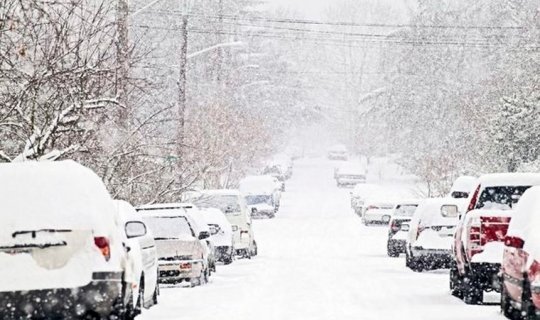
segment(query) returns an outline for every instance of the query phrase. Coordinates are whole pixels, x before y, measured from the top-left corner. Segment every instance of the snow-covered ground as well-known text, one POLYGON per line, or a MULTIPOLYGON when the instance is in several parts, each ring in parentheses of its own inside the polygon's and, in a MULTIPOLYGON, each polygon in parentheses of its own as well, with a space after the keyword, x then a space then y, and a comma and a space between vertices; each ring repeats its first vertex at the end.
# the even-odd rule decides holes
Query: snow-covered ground
MULTIPOLYGON (((255 222, 256 239, 259 245, 259 256, 252 260, 240 260, 229 266, 218 266, 218 273, 213 276, 209 284, 196 288, 165 288, 161 289, 160 304, 144 314, 141 319, 221 319, 225 320, 300 319, 312 320, 323 319, 409 319, 420 320, 447 319, 458 320, 465 319, 484 320, 503 319, 498 310, 498 306, 468 306, 449 294, 447 270, 418 274, 406 269, 403 258, 395 259, 386 256, 386 227, 364 227, 350 208, 349 189, 338 189, 333 178, 334 163, 320 159, 306 159, 297 161, 293 178, 289 181, 282 202, 282 207, 275 220, 259 220, 255 222)), ((401 181, 394 188, 416 188, 401 181)))

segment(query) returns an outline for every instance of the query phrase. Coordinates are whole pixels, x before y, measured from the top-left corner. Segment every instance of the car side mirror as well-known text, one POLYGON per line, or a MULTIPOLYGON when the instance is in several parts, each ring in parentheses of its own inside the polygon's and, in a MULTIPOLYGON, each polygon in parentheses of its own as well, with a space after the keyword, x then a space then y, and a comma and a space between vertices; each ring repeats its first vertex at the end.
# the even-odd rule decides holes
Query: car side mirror
POLYGON ((252 214, 256 214, 257 212, 257 208, 252 208, 251 211, 252 214))
POLYGON ((448 218, 454 218, 459 216, 459 209, 457 205, 443 205, 440 212, 443 217, 448 218))
POLYGON ((210 232, 206 231, 203 231, 199 233, 199 240, 204 240, 209 238, 210 236, 210 232))
POLYGON ((239 230, 238 226, 234 225, 232 227, 232 231, 235 232, 237 232, 239 230))
POLYGON ((410 226, 407 224, 402 224, 400 228, 401 231, 408 232, 410 230, 410 226))
POLYGON ((147 229, 145 224, 139 221, 131 221, 126 223, 125 228, 125 232, 128 239, 136 238, 144 236, 147 234, 147 229))
POLYGON ((525 242, 524 244, 524 240, 518 237, 512 236, 506 236, 504 240, 504 242, 505 246, 517 249, 523 249, 525 242))

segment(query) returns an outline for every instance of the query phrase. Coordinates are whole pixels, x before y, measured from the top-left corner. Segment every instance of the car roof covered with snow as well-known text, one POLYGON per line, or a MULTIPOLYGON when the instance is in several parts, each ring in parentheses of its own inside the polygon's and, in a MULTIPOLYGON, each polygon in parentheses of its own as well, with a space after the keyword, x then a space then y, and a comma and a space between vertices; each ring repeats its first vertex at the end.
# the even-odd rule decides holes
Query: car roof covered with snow
POLYGON ((91 228, 96 235, 108 235, 116 225, 117 214, 111 197, 101 179, 91 170, 73 161, 60 161, 58 162, 29 162, 0 164, 0 203, 1 207, 0 220, 0 229, 7 231, 10 235, 12 231, 46 229, 76 229, 87 230, 91 228))
POLYGON ((466 192, 468 193, 473 192, 476 187, 477 187, 478 179, 477 177, 469 176, 459 176, 454 182, 451 188, 450 194, 451 193, 456 192, 466 192))
POLYGON ((164 203, 166 204, 161 204, 143 205, 136 208, 137 212, 138 212, 147 216, 164 217, 187 216, 188 212, 182 203, 164 203))
POLYGON ((230 223, 227 218, 226 216, 220 209, 216 208, 206 208, 200 210, 201 215, 203 215, 208 224, 230 225, 230 223))
POLYGON ((481 176, 478 181, 482 187, 497 186, 527 186, 540 185, 540 173, 497 173, 495 174, 489 174, 481 176))

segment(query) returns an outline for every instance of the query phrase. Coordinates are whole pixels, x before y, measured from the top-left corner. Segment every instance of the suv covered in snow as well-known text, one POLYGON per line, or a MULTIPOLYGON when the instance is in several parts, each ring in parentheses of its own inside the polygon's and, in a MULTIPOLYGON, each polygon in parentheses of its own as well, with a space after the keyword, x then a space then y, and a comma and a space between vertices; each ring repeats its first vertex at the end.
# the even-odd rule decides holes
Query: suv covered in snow
POLYGON ((452 259, 452 252, 451 250, 454 233, 459 220, 459 213, 464 211, 466 205, 466 201, 462 199, 444 198, 430 198, 422 201, 414 213, 412 219, 409 223, 410 226, 406 246, 406 266, 415 271, 431 270, 449 267, 452 259))
POLYGON ((122 235, 118 226, 116 208, 101 179, 92 171, 72 161, 59 162, 35 162, 11 164, 0 164, 0 230, 0 273, 2 277, 0 284, 0 319, 53 318, 76 318, 91 314, 107 318, 114 317, 125 319, 133 316, 133 302, 131 298, 132 283, 125 283, 126 252, 122 245, 122 235))
POLYGON ((328 159, 331 160, 340 160, 344 161, 348 160, 348 153, 347 148, 343 145, 335 145, 328 150, 328 159))
POLYGON ((366 170, 361 166, 357 164, 351 163, 347 163, 336 169, 334 176, 338 187, 342 187, 347 186, 353 187, 358 184, 362 184, 366 183, 366 170))
POLYGON ((482 304, 484 291, 500 291, 499 273, 503 254, 503 243, 513 213, 512 209, 526 190, 535 185, 540 185, 540 174, 530 173, 503 173, 482 176, 478 181, 477 188, 468 200, 469 204, 466 212, 460 220, 454 239, 453 253, 454 259, 450 274, 450 286, 454 295, 461 297, 468 304, 482 304))

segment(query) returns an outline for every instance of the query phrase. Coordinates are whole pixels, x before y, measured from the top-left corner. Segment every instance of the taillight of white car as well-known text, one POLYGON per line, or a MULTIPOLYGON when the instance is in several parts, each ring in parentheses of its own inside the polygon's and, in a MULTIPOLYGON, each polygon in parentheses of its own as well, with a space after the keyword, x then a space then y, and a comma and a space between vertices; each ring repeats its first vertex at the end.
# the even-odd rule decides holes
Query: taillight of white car
POLYGON ((111 252, 109 239, 105 237, 94 237, 94 242, 96 246, 100 251, 104 257, 106 261, 109 261, 111 256, 111 252))
POLYGON ((467 243, 468 256, 470 258, 476 254, 483 252, 483 247, 481 243, 481 220, 478 216, 469 220, 467 227, 467 232, 468 236, 467 243))

